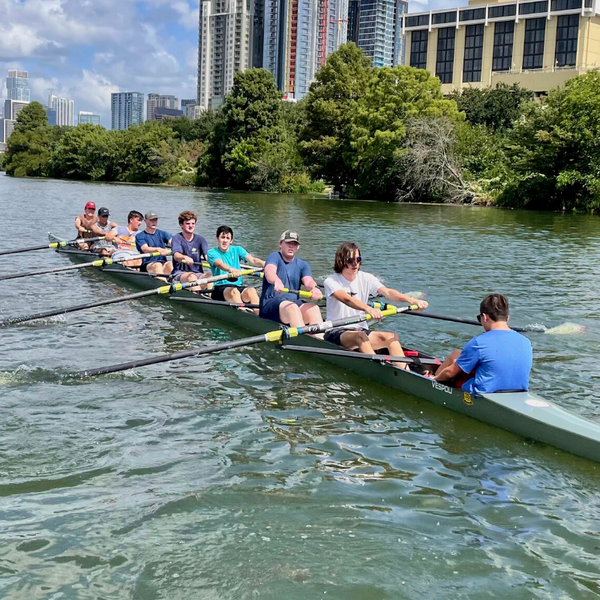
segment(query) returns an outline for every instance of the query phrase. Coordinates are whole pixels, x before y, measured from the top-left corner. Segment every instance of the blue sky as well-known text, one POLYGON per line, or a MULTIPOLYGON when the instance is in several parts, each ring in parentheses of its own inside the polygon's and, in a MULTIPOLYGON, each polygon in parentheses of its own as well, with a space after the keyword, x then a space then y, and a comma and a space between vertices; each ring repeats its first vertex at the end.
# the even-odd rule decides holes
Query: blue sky
MULTIPOLYGON (((29 73, 32 99, 46 104, 49 92, 75 100, 75 111, 84 110, 100 113, 103 125, 110 127, 110 93, 117 91, 174 94, 180 99, 196 97, 198 0, 0 0, 0 94, 5 95, 4 80, 9 69, 26 69, 29 73)), ((409 4, 409 12, 415 12, 467 4, 465 0, 426 0, 409 4)))
POLYGON ((175 94, 179 98, 195 98, 196 92, 198 0, 0 0, 0 95, 5 96, 4 81, 9 69, 19 68, 29 71, 32 99, 46 104, 49 91, 75 100, 75 111, 84 110, 100 113, 104 126, 110 126, 110 93, 116 91, 132 91, 175 94))

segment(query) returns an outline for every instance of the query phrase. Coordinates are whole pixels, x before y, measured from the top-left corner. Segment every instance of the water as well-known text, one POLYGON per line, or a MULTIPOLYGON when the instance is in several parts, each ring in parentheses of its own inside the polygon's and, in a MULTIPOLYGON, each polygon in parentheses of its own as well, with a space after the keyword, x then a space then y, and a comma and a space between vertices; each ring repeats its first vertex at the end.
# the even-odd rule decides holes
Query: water
MULTIPOLYGON (((68 382, 66 373, 247 335, 154 297, 3 330, 0 347, 0 597, 12 599, 285 599, 550 598, 600 598, 600 466, 520 438, 355 377, 312 359, 258 346, 82 382, 68 382)), ((365 268, 401 291, 425 291, 433 312, 474 319, 480 299, 492 290, 510 295, 513 325, 578 323, 587 327, 582 335, 528 334, 534 345, 533 390, 569 409, 600 422, 598 374, 600 221, 597 217, 435 206, 403 206, 272 195, 239 194, 67 182, 0 179, 0 249, 44 243, 46 230, 73 238, 73 220, 88 199, 111 208, 111 218, 123 224, 130 209, 159 211, 161 227, 177 233, 177 214, 188 207, 200 213, 198 228, 211 242, 218 225, 232 225, 237 242, 261 257, 275 248, 281 230, 297 228, 303 241, 301 252, 320 281, 330 270, 336 246, 349 239, 361 246, 365 268)), ((132 292, 90 270, 0 282, 0 319, 132 292)), ((442 356, 479 331, 471 326, 399 316, 385 323, 407 343, 442 356)), ((0 274, 70 264, 49 251, 0 258, 0 274)))

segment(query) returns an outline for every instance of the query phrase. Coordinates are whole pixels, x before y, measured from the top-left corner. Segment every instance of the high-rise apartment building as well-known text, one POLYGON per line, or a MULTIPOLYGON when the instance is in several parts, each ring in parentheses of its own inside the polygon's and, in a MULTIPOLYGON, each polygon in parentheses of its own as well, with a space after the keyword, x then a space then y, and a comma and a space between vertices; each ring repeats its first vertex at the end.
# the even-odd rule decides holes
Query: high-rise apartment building
POLYGON ((85 111, 79 111, 78 116, 78 124, 85 124, 100 125, 100 115, 95 114, 91 112, 85 111))
POLYGON ((179 102, 176 96, 151 93, 152 94, 148 94, 147 104, 146 119, 147 121, 156 120, 155 112, 157 108, 165 108, 174 110, 178 110, 179 106, 179 102))
POLYGON ((275 77, 278 86, 289 99, 302 99, 307 93, 316 73, 328 56, 347 40, 348 8, 348 0, 293 0, 289 1, 271 0, 264 0, 264 32, 262 66, 270 71, 275 77))
POLYGON ((7 93, 7 98, 9 99, 28 102, 30 101, 30 92, 28 78, 28 71, 8 70, 8 78, 6 79, 7 93))
POLYGON ((111 128, 114 130, 120 130, 127 129, 132 125, 138 125, 143 123, 144 105, 144 94, 137 92, 120 92, 111 94, 111 128))
POLYGON ((349 0, 348 11, 348 41, 352 41, 372 59, 373 67, 392 67, 404 63, 405 36, 402 27, 402 16, 407 12, 408 4, 405 0, 349 0))
POLYGON ((182 99, 180 103, 181 105, 181 109, 183 112, 183 114, 187 116, 187 107, 190 106, 194 106, 198 103, 196 99, 182 99))
POLYGON ((27 101, 21 101, 10 99, 6 99, 4 103, 4 107, 3 116, 6 120, 16 121, 19 114, 24 107, 30 103, 27 101))
POLYGON ((541 95, 575 77, 597 68, 600 54, 600 14, 592 0, 543 0, 503 2, 487 2, 480 0, 471 0, 469 6, 421 13, 412 13, 403 17, 407 40, 407 62, 414 67, 426 69, 441 80, 443 94, 470 87, 495 87, 500 83, 511 85, 516 83, 541 95))
POLYGON ((199 105, 206 109, 214 108, 223 103, 226 96, 232 88, 234 75, 252 66, 253 27, 254 17, 254 0, 200 0, 198 71, 198 87, 197 100, 199 105))
POLYGON ((74 101, 66 98, 61 98, 53 94, 49 94, 48 107, 56 111, 56 125, 61 126, 74 126, 74 101))

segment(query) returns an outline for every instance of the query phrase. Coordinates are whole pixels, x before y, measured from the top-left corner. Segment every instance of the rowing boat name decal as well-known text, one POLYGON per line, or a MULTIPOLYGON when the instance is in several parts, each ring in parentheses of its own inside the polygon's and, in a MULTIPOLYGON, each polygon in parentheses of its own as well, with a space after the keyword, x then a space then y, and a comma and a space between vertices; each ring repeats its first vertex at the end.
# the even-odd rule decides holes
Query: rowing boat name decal
POLYGON ((434 389, 445 392, 445 393, 452 394, 452 388, 449 387, 434 380, 430 380, 434 389))
POLYGON ((467 392, 463 392, 463 401, 468 405, 473 405, 473 401, 472 396, 471 394, 467 392))

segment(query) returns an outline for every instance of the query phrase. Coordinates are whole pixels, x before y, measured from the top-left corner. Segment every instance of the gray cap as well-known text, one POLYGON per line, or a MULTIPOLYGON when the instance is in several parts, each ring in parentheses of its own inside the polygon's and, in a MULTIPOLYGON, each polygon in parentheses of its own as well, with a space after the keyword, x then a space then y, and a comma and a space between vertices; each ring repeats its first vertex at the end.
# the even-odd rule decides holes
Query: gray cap
POLYGON ((287 230, 282 233, 282 234, 280 238, 280 241, 285 242, 297 242, 299 245, 300 241, 299 238, 299 234, 295 231, 291 230, 287 230))
POLYGON ((155 211, 148 211, 145 215, 145 219, 150 220, 159 218, 158 215, 155 211))

